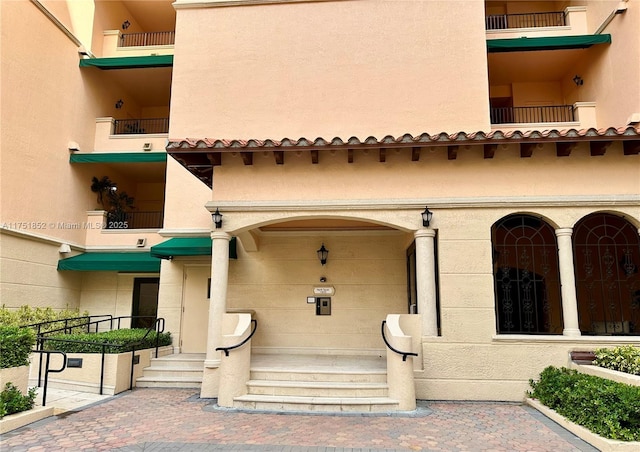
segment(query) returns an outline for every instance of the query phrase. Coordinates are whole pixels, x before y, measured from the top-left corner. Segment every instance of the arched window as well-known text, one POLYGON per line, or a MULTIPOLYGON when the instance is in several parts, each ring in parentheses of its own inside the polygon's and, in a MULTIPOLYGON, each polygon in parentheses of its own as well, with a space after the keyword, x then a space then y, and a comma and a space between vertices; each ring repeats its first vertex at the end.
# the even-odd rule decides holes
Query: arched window
POLYGON ((541 219, 530 215, 511 215, 495 223, 492 229, 492 241, 494 253, 494 274, 496 305, 497 332, 501 334, 561 334, 563 330, 556 234, 554 229, 541 219))
POLYGON ((640 239, 637 229, 625 219, 611 214, 597 213, 585 217, 577 223, 574 229, 573 242, 580 330, 584 334, 640 334, 640 276, 638 269, 640 262, 640 239))

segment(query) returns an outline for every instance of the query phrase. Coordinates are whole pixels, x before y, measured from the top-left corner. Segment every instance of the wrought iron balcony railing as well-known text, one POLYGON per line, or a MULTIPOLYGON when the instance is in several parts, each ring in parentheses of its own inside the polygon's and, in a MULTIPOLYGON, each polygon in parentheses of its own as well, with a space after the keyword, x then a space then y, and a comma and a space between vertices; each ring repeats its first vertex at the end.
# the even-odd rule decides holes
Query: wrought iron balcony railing
POLYGON ((158 229, 163 227, 163 211, 134 211, 130 212, 108 212, 105 228, 113 230, 118 229, 158 229))
POLYGON ((574 107, 571 105, 563 105, 559 106, 522 107, 494 107, 490 109, 490 118, 492 124, 527 123, 567 122, 571 122, 575 121, 574 107))
POLYGON ((493 15, 486 16, 485 21, 487 30, 494 30, 516 28, 530 28, 545 27, 566 26, 565 12, 543 12, 541 13, 515 14, 493 15))
POLYGON ((174 45, 175 37, 175 31, 166 31, 164 32, 133 33, 122 34, 120 38, 119 47, 155 46, 166 45, 174 45))
POLYGON ((169 118, 150 118, 148 119, 118 119, 114 120, 114 135, 131 134, 147 134, 168 133, 169 123, 169 118))

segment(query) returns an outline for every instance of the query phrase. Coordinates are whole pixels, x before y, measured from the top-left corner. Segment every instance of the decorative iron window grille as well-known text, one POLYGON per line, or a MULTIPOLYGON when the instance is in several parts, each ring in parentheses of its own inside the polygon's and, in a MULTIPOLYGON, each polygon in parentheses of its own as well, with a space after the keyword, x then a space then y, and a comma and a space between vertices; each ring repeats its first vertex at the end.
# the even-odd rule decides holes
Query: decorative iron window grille
POLYGON ((629 334, 636 335, 640 333, 640 276, 638 269, 640 262, 640 238, 635 227, 625 219, 610 214, 598 213, 583 218, 575 227, 573 240, 579 320, 581 334, 600 335, 620 335, 629 334))
POLYGON ((530 215, 511 215, 497 222, 492 229, 493 256, 497 330, 498 334, 562 334, 563 327, 556 234, 553 228, 541 219, 530 215))

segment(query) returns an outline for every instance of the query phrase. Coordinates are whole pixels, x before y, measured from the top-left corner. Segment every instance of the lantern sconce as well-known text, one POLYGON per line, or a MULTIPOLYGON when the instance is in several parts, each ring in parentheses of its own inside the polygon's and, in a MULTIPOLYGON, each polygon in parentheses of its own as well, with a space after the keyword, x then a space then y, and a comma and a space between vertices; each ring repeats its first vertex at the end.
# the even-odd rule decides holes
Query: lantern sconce
POLYGON ((216 208, 216 210, 212 215, 212 219, 215 225, 215 228, 218 229, 222 227, 222 219, 223 215, 219 212, 219 208, 216 208))
POLYGON ((423 227, 429 227, 433 214, 426 206, 424 212, 421 213, 423 223, 423 227))
POLYGON ((317 250, 317 254, 318 258, 323 266, 326 264, 329 251, 325 248, 325 247, 323 242, 321 248, 317 250))
POLYGON ((576 85, 577 86, 582 86, 584 83, 584 81, 579 75, 575 75, 573 79, 572 80, 576 85))

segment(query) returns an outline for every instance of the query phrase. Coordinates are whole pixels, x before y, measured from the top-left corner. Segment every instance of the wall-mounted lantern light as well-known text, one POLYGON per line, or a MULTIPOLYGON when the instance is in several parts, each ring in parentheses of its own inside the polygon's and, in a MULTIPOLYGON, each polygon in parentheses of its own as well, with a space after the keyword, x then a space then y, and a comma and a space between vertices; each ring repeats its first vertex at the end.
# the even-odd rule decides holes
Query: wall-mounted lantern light
POLYGON ((318 258, 323 266, 326 264, 329 251, 325 248, 325 247, 323 242, 321 248, 317 250, 317 254, 318 258))
POLYGON ((424 212, 421 214, 424 227, 428 227, 432 218, 433 214, 426 206, 424 212))
POLYGON ((575 75, 573 79, 572 79, 576 86, 582 86, 584 83, 584 81, 579 75, 575 75))
POLYGON ((215 228, 218 229, 222 227, 222 219, 223 215, 220 213, 218 208, 217 207, 215 213, 212 214, 212 219, 215 225, 215 228))
POLYGON ((119 99, 115 104, 115 108, 117 109, 121 109, 124 103, 125 102, 121 99, 119 99))
POLYGON ((122 23, 122 28, 123 30, 127 30, 131 24, 130 21, 126 20, 122 23))

